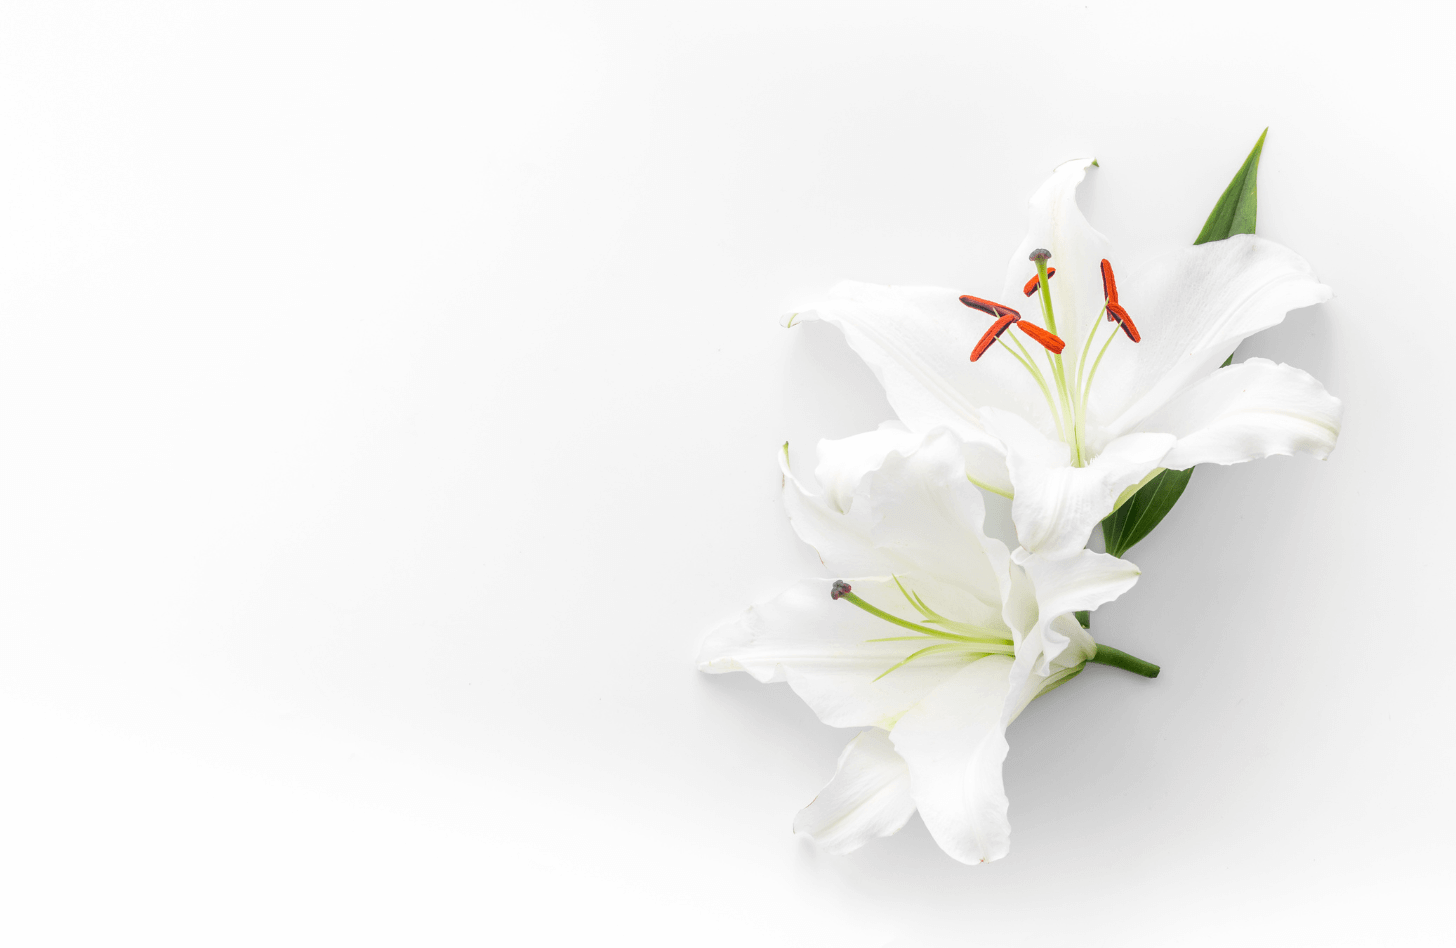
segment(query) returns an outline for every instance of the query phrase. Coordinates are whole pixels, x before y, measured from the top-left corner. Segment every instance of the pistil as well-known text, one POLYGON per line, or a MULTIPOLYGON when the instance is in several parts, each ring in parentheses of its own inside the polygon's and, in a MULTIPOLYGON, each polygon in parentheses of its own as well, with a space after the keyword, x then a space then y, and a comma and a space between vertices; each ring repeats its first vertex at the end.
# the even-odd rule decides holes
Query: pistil
MULTIPOLYGON (((994 650, 998 651, 1011 646, 1010 640, 1002 638, 987 638, 955 633, 933 628, 897 617, 871 604, 852 592, 852 586, 841 580, 836 580, 831 587, 831 598, 837 601, 842 599, 879 618, 896 625, 928 636, 966 644, 995 646, 994 650)), ((883 641, 898 640, 898 637, 894 639, 879 639, 871 641, 883 641)))
MULTIPOLYGON (((1082 439, 1077 420, 1078 414, 1074 409, 1059 348, 1055 354, 1047 357, 1056 381, 1066 422, 1063 430, 1070 430, 1073 461, 1079 467, 1086 463, 1082 449, 1082 439)), ((1050 252, 1042 247, 1032 251, 1028 258, 1035 264, 1037 271, 1037 284, 1040 291, 1039 296, 1048 330, 1055 334, 1057 330, 1049 286, 1050 275, 1047 261, 1051 256, 1050 252)))

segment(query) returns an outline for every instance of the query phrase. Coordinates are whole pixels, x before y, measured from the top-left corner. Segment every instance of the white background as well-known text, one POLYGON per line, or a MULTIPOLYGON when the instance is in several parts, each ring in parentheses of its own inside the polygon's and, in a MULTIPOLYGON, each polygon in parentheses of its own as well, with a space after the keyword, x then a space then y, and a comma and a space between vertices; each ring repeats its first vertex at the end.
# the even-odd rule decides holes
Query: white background
POLYGON ((5 4, 0 20, 0 934, 6 944, 396 944, 889 945, 1450 944, 1452 868, 1452 352, 1451 15, 1442 5, 1047 3, 1031 4, 189 4, 5 4), (1338 294, 1240 349, 1307 368, 1347 403, 1336 454, 1198 471, 1176 512, 1132 554, 1142 582, 1094 620, 1099 637, 1164 666, 1154 683, 1100 667, 1031 707, 1010 731, 1011 857, 977 868, 944 857, 918 822, 846 859, 826 856, 789 830, 851 734, 822 726, 786 688, 692 669, 705 630, 819 565, 783 520, 774 452, 788 438, 797 456, 890 417, 875 381, 829 326, 780 329, 776 320, 844 278, 994 291, 1025 226, 1025 199, 1060 160, 1096 154, 1082 205, 1124 264, 1189 241, 1265 124, 1258 232, 1299 250, 1338 294))

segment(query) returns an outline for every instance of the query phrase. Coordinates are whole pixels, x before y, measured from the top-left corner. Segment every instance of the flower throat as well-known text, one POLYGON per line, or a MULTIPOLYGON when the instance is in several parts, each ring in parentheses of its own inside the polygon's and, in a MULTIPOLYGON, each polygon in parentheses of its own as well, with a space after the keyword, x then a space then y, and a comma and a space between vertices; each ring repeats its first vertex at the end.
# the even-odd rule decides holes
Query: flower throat
POLYGON ((1063 359, 1065 343, 1058 335, 1049 284, 1057 269, 1046 265, 1051 256, 1048 250, 1036 249, 1028 256, 1038 271, 1023 287, 1024 296, 1037 296, 1046 328, 1024 321, 1018 311, 1008 306, 968 295, 960 296, 962 304, 992 316, 996 320, 977 343, 969 358, 975 363, 997 342, 1030 374, 1042 392, 1057 428, 1058 437, 1071 448, 1072 462, 1076 467, 1084 467, 1090 460, 1085 441, 1086 407, 1092 384, 1103 357, 1120 329, 1134 343, 1140 342, 1141 336, 1127 311, 1120 303, 1112 266, 1107 259, 1100 260, 1100 268, 1104 292, 1104 304, 1098 315, 1106 314, 1107 321, 1115 323, 1088 372, 1085 365, 1100 324, 1094 316, 1073 373, 1069 374, 1063 359), (1005 332, 1013 325, 1041 345, 1051 378, 1050 383, 1022 341, 1005 332))

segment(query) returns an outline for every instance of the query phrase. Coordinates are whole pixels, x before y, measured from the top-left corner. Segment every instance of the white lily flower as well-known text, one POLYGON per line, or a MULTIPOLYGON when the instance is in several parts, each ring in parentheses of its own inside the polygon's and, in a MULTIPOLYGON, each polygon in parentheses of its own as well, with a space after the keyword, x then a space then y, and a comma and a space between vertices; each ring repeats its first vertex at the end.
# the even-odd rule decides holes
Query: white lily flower
POLYGON ((789 323, 818 318, 835 324, 879 378, 899 419, 916 432, 944 425, 967 442, 968 474, 982 487, 1010 497, 1021 546, 1051 558, 1070 555, 1085 547, 1093 526, 1159 471, 1206 463, 1229 464, 1280 454, 1330 455, 1340 430, 1341 406, 1311 375, 1261 358, 1219 368, 1246 337, 1281 322, 1287 312, 1332 298, 1302 258, 1278 244, 1248 234, 1175 250, 1113 279, 1106 238, 1091 227, 1076 205, 1075 191, 1093 160, 1083 159, 1061 164, 1031 199, 1031 229, 1013 256, 1003 290, 996 302, 935 287, 896 287, 847 282, 836 285, 827 301, 791 317, 789 323), (1034 295, 1045 329, 1032 325, 1006 303, 1034 295), (1029 345, 1008 331, 1014 324, 1032 337, 1029 345))
POLYGON ((1125 560, 1085 550, 1055 561, 1031 553, 1014 559, 1004 544, 984 533, 984 497, 967 479, 964 445, 945 428, 915 434, 892 422, 877 431, 819 445, 818 492, 805 487, 789 470, 784 452, 785 500, 796 533, 815 548, 836 579, 805 579, 709 634, 700 650, 699 669, 714 673, 744 670, 762 682, 786 682, 829 726, 866 728, 845 749, 833 779, 795 821, 795 830, 809 834, 830 852, 845 853, 899 829, 917 808, 940 847, 963 863, 1000 859, 1009 850, 1009 827, 1001 771, 1007 748, 1005 730, 1032 699, 1078 674, 1089 660, 1154 675, 1157 667, 1096 644, 1071 614, 1109 602, 1134 585, 1139 570, 1125 560))

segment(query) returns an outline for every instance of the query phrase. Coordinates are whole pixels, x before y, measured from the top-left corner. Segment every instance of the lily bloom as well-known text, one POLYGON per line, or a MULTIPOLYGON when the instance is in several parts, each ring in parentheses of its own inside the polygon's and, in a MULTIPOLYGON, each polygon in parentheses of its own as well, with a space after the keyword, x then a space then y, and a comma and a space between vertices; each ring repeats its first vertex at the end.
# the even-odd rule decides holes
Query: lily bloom
POLYGON ((1106 238, 1091 227, 1076 205, 1075 191, 1093 160, 1081 159, 1060 165, 1031 199, 1031 229, 1013 256, 1002 292, 991 300, 949 289, 840 283, 825 302, 793 316, 790 323, 817 318, 835 324, 879 378, 900 421, 917 432, 944 425, 965 441, 969 477, 982 487, 1010 498, 1020 546, 1048 557, 1069 556, 1084 547, 1094 526, 1161 469, 1185 469, 1202 463, 1231 464, 1273 455, 1304 453, 1324 460, 1336 445, 1342 407, 1309 373, 1259 358, 1220 368, 1246 337, 1281 322, 1288 311, 1326 301, 1333 295, 1302 258, 1278 244, 1248 234, 1175 250, 1115 275, 1106 238), (1035 296, 1048 339, 1026 344, 1009 332, 1009 299, 1035 296))
POLYGON ((1158 668, 1117 650, 1098 646, 1071 614, 1112 600, 1133 586, 1139 570, 1125 560, 1085 550, 1055 561, 1031 554, 1013 559, 1005 544, 983 532, 984 496, 967 480, 964 445, 946 428, 916 434, 891 423, 874 432, 819 444, 818 490, 801 484, 782 457, 785 504, 797 535, 816 549, 832 577, 802 580, 706 636, 697 663, 706 673, 745 671, 763 682, 787 682, 826 725, 865 728, 849 743, 830 782, 794 823, 830 852, 845 853, 900 829, 917 808, 937 843, 956 860, 977 864, 1007 855, 1010 831, 1002 775, 1007 727, 1033 699, 1077 675, 1090 660, 1154 677, 1158 668))

